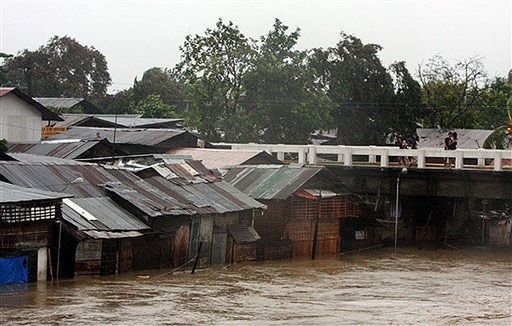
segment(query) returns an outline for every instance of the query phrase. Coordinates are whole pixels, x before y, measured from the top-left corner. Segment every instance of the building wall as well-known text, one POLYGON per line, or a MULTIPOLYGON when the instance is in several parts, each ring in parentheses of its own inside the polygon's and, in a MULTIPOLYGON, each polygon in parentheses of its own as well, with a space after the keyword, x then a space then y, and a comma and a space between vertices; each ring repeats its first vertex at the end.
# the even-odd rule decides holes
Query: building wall
POLYGON ((37 142, 41 140, 41 130, 42 120, 41 113, 33 107, 13 94, 6 94, 0 98, 0 139, 5 139, 11 142, 37 142))

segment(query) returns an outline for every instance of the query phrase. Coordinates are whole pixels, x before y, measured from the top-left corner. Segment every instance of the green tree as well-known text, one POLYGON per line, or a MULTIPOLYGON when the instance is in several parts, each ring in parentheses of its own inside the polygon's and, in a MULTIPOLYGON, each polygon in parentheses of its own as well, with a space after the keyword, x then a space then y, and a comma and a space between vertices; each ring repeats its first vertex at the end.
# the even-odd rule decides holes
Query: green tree
POLYGON ((395 95, 393 104, 385 111, 384 120, 387 128, 409 138, 417 138, 416 129, 421 118, 426 114, 422 102, 421 85, 415 80, 407 69, 404 61, 392 63, 389 70, 394 82, 395 95))
POLYGON ((504 121, 508 121, 507 102, 512 95, 512 83, 508 82, 505 78, 497 77, 489 84, 489 86, 482 94, 475 109, 470 113, 474 118, 473 127, 480 129, 495 129, 503 125, 504 121))
POLYGON ((213 29, 208 28, 203 35, 187 36, 184 43, 180 48, 182 53, 181 60, 175 71, 188 86, 188 96, 190 96, 190 122, 197 127, 200 133, 210 141, 224 140, 229 141, 239 141, 250 127, 247 124, 246 114, 242 105, 242 100, 245 90, 243 86, 243 77, 250 68, 255 54, 253 41, 244 36, 232 22, 226 24, 220 19, 213 29))
POLYGON ((9 82, 7 78, 7 70, 4 64, 4 61, 9 58, 13 56, 11 55, 0 52, 0 86, 9 86, 9 82))
POLYGON ((477 116, 476 111, 481 103, 482 96, 488 89, 489 85, 486 73, 481 59, 477 57, 473 57, 463 61, 459 61, 452 65, 440 56, 435 56, 428 61, 426 65, 419 67, 419 75, 422 86, 423 98, 428 113, 423 120, 424 127, 439 128, 472 128, 477 126, 477 116))
POLYGON ((311 66, 317 71, 318 79, 326 93, 334 104, 332 116, 333 120, 333 127, 337 128, 337 142, 344 144, 379 144, 384 142, 385 136, 389 131, 386 117, 389 107, 394 105, 394 87, 392 79, 388 72, 379 59, 378 53, 382 48, 375 44, 364 44, 361 40, 354 36, 342 33, 341 39, 336 46, 325 50, 316 48, 311 58, 311 66))
POLYGON ((158 94, 151 94, 144 99, 138 102, 134 109, 134 113, 140 114, 145 118, 176 118, 175 108, 172 106, 163 102, 158 94))
POLYGON ((25 50, 16 55, 5 60, 4 66, 7 71, 6 79, 9 84, 20 88, 32 96, 54 96, 77 97, 102 97, 106 95, 107 88, 110 84, 111 80, 105 57, 92 46, 83 46, 74 39, 67 36, 62 37, 54 36, 49 40, 47 44, 34 51, 25 50))
POLYGON ((245 141, 260 141, 266 143, 307 143, 313 131, 323 128, 328 117, 330 106, 329 98, 322 93, 315 83, 315 77, 313 71, 307 64, 307 52, 296 50, 295 47, 300 36, 299 28, 288 33, 288 27, 276 19, 272 30, 266 35, 261 38, 253 66, 246 74, 244 81, 246 93, 244 104, 250 124, 245 141))
POLYGON ((184 98, 184 92, 183 85, 175 79, 171 71, 156 67, 154 67, 145 71, 140 81, 135 79, 133 87, 133 95, 132 99, 134 103, 138 103, 146 98, 150 95, 158 95, 163 103, 183 109, 186 105, 184 98))

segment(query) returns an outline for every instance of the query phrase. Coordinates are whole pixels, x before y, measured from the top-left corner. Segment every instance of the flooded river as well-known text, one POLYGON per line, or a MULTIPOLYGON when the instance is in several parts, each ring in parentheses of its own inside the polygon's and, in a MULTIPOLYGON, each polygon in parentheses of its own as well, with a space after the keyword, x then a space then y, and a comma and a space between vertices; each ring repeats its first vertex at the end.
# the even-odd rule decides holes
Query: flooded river
POLYGON ((355 324, 387 325, 412 324, 473 324, 512 325, 512 259, 510 253, 491 254, 487 251, 448 251, 404 250, 394 255, 389 249, 375 252, 311 261, 274 261, 232 266, 228 268, 203 270, 193 275, 186 273, 162 276, 158 272, 109 277, 80 278, 55 284, 0 288, 0 324, 115 324, 122 325, 161 324, 355 324))

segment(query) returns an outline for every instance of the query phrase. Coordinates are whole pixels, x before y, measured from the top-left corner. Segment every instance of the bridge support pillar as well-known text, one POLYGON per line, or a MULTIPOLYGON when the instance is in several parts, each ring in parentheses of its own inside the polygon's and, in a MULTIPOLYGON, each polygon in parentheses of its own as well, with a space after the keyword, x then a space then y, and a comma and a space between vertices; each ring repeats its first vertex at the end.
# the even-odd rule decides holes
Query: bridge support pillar
POLYGON ((463 152, 461 151, 456 151, 455 164, 455 169, 462 169, 463 167, 463 152))
POLYGON ((376 147, 377 146, 368 146, 370 147, 369 162, 370 164, 375 163, 376 163, 376 153, 375 155, 374 151, 376 147))
POLYGON ((352 152, 350 148, 345 148, 343 155, 344 157, 344 165, 347 166, 351 166, 353 165, 352 156, 352 152))
POLYGON ((311 164, 316 164, 317 162, 316 148, 314 145, 310 145, 309 147, 308 145, 308 163, 311 164))
POLYGON ((300 148, 298 151, 298 163, 301 164, 305 164, 306 162, 306 153, 305 148, 300 148))
POLYGON ((425 152, 424 150, 420 150, 418 151, 417 164, 418 168, 425 168, 426 164, 425 156, 425 152))
POLYGON ((388 167, 389 165, 389 155, 388 150, 384 150, 381 155, 381 159, 380 166, 383 167, 388 167))
POLYGON ((285 156, 284 154, 286 153, 282 152, 277 152, 277 159, 281 161, 283 161, 285 156))
POLYGON ((502 157, 501 152, 495 152, 494 157, 494 171, 502 171, 502 157))

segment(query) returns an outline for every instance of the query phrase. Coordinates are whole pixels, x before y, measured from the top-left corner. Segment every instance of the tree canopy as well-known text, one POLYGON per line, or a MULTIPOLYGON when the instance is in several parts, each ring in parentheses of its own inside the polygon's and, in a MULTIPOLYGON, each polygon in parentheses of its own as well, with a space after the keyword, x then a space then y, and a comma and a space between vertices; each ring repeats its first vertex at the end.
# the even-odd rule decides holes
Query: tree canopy
POLYGON ((62 37, 54 36, 44 45, 34 51, 24 50, 16 55, 6 58, 3 67, 6 71, 3 83, 5 85, 18 87, 32 96, 49 97, 102 97, 106 95, 107 89, 111 82, 106 60, 103 54, 91 46, 83 46, 74 39, 67 36, 62 37))
POLYGON ((112 95, 106 93, 111 81, 105 57, 95 47, 82 45, 72 38, 55 36, 35 51, 24 50, 15 55, 0 53, 0 81, 2 85, 19 87, 32 96, 67 97, 87 97, 108 113, 138 113, 145 117, 184 117, 189 127, 199 132, 208 141, 279 143, 310 143, 312 133, 324 130, 336 130, 338 144, 384 144, 389 134, 397 132, 408 138, 416 138, 416 127, 502 129, 509 119, 506 102, 512 95, 512 69, 507 76, 490 78, 485 71, 482 58, 474 57, 452 63, 440 56, 433 57, 414 72, 409 71, 404 61, 397 61, 386 67, 379 58, 382 48, 379 44, 367 43, 355 36, 341 32, 338 43, 328 48, 304 49, 299 47, 301 33, 299 28, 291 29, 277 18, 269 31, 256 39, 249 38, 233 23, 219 19, 214 26, 197 35, 188 35, 180 48, 181 58, 177 64, 168 68, 153 67, 145 71, 140 79, 135 78, 133 86, 112 95))

